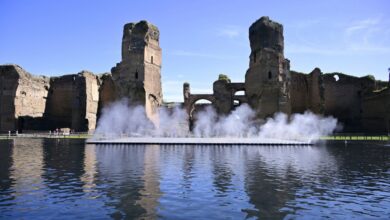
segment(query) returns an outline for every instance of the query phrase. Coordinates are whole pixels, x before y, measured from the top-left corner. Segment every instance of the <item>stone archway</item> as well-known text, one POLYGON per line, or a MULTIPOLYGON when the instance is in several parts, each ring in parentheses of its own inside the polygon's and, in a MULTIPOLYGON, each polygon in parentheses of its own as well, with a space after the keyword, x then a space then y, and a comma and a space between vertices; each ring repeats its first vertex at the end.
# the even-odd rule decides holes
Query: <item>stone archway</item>
POLYGON ((186 98, 185 107, 187 112, 189 125, 189 129, 192 131, 194 125, 195 117, 193 114, 195 110, 196 101, 197 102, 202 100, 206 100, 210 102, 213 107, 215 104, 215 98, 213 95, 207 94, 198 94, 196 95, 190 95, 187 100, 186 98))
POLYGON ((197 95, 190 94, 188 98, 184 104, 185 104, 185 108, 190 118, 192 117, 191 113, 194 106, 196 102, 203 99, 204 100, 210 101, 213 105, 215 102, 215 97, 213 95, 209 94, 195 94, 197 95))

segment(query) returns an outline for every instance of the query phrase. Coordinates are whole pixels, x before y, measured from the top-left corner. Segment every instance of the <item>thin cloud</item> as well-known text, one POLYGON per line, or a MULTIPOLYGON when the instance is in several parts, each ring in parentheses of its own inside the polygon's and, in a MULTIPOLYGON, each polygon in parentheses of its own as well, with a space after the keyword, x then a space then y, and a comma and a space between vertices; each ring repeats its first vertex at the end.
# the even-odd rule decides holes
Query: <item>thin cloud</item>
POLYGON ((355 22, 349 26, 345 29, 345 33, 348 35, 352 35, 353 34, 357 31, 365 30, 370 29, 373 27, 374 27, 379 24, 380 20, 377 18, 370 18, 363 20, 356 22, 355 22))
POLYGON ((363 52, 386 53, 390 53, 390 49, 388 46, 388 40, 389 36, 388 32, 382 31, 390 28, 388 24, 379 18, 368 18, 363 20, 357 21, 346 27, 344 31, 344 37, 346 46, 348 50, 355 52, 363 52))
MULTIPOLYGON (((386 54, 390 53, 390 49, 388 40, 390 37, 390 32, 383 30, 387 30, 390 28, 388 23, 379 18, 368 18, 356 21, 347 24, 330 26, 328 30, 331 36, 340 36, 337 40, 330 38, 328 42, 321 44, 311 42, 311 39, 304 38, 297 42, 286 43, 286 53, 297 54, 335 55, 348 55, 370 53, 386 54)), ((309 28, 310 21, 307 25, 302 24, 301 28, 305 27, 309 28)))
POLYGON ((217 30, 217 35, 220 36, 230 38, 236 38, 243 34, 242 33, 242 32, 238 26, 230 25, 223 27, 217 30))

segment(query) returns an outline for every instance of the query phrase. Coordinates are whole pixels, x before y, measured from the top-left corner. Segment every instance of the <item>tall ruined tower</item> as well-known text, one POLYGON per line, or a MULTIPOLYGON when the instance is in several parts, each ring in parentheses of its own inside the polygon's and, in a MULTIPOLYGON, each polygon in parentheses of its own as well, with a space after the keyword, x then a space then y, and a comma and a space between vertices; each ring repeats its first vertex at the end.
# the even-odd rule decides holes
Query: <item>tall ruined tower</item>
POLYGON ((245 80, 245 89, 248 102, 253 109, 255 109, 258 117, 263 118, 271 116, 277 112, 283 112, 288 114, 290 113, 289 90, 289 61, 284 58, 284 46, 283 27, 282 25, 271 20, 267 17, 262 17, 250 26, 249 33, 250 44, 251 50, 249 68, 246 73, 245 80))
POLYGON ((148 118, 152 120, 156 125, 157 119, 157 109, 162 103, 161 70, 161 49, 159 45, 159 31, 157 27, 145 21, 141 21, 137 23, 129 23, 124 26, 122 42, 122 61, 119 63, 111 70, 116 90, 116 97, 121 98, 128 98, 131 105, 141 105, 145 106, 146 111, 148 118))

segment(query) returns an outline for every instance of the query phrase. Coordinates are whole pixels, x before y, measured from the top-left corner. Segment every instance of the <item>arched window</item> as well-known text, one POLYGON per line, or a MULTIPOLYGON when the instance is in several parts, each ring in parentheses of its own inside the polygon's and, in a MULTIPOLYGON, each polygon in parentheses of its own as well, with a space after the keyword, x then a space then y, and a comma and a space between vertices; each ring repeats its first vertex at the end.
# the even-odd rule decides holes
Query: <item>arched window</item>
POLYGON ((268 73, 268 79, 272 79, 272 72, 270 70, 268 73))
POLYGON ((153 56, 151 56, 151 64, 153 64, 153 56))
POLYGON ((138 69, 135 73, 135 79, 138 79, 138 69))

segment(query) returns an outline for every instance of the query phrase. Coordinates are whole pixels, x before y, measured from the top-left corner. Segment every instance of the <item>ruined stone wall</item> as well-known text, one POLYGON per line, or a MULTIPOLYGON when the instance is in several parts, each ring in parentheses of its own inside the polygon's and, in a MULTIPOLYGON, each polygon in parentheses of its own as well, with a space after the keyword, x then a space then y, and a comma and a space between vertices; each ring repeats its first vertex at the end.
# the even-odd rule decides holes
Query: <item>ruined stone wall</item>
POLYGON ((390 134, 390 89, 388 88, 381 91, 371 93, 365 96, 362 101, 362 123, 364 131, 379 133, 385 133, 390 134))
POLYGON ((322 114, 324 111, 324 98, 322 80, 322 74, 320 70, 316 68, 309 74, 299 73, 291 70, 290 94, 291 106, 291 113, 302 113, 308 110, 314 113, 318 114, 322 114))
POLYGON ((335 117, 340 121, 344 123, 345 131, 353 131, 361 126, 362 106, 362 100, 363 96, 375 89, 375 80, 368 77, 361 77, 361 78, 338 73, 323 74, 324 98, 325 101, 324 106, 324 113, 327 115, 331 115, 335 117), (337 82, 336 80, 337 76, 338 78, 337 82))
POLYGON ((5 132, 11 130, 15 130, 16 126, 15 105, 15 101, 16 91, 19 83, 18 83, 20 76, 16 68, 16 66, 12 65, 4 65, 0 67, 0 131, 5 132))
POLYGON ((86 71, 83 71, 77 74, 51 78, 50 87, 45 115, 45 119, 48 123, 48 129, 52 130, 58 128, 70 128, 76 131, 86 131, 95 129, 96 124, 99 98, 99 86, 97 77, 91 73, 86 71))
POLYGON ((145 106, 146 111, 148 118, 152 120, 156 125, 158 124, 157 109, 162 103, 161 70, 161 49, 159 46, 159 31, 157 27, 145 21, 141 21, 137 23, 129 23, 124 26, 122 44, 122 61, 117 66, 112 69, 112 78, 115 85, 116 94, 118 98, 128 98, 133 105, 141 105, 145 106))
POLYGON ((72 119, 73 107, 80 103, 74 103, 74 84, 76 84, 77 75, 73 74, 74 75, 68 75, 57 77, 52 77, 50 80, 50 88, 47 103, 45 114, 46 120, 50 122, 49 129, 53 130, 57 128, 72 128, 72 119))
POLYGON ((108 106, 112 103, 117 100, 116 90, 115 85, 113 81, 112 76, 111 74, 106 73, 100 76, 99 77, 99 98, 98 109, 97 118, 100 118, 103 109, 108 106))
POLYGON ((283 50, 284 45, 283 30, 283 26, 271 20, 267 17, 263 17, 251 25, 249 29, 249 36, 251 49, 250 60, 250 66, 245 76, 245 89, 249 105, 256 110, 257 116, 260 118, 265 118, 271 116, 275 113, 280 111, 290 113, 289 99, 288 95, 289 65, 289 61, 284 59, 283 50))
POLYGON ((85 114, 85 118, 87 121, 87 125, 86 127, 88 131, 94 130, 96 127, 97 122, 97 118, 99 99, 100 95, 99 94, 99 84, 98 77, 93 74, 89 72, 85 72, 82 74, 85 79, 86 87, 86 99, 85 101, 86 105, 85 114))
POLYGON ((291 84, 290 91, 291 105, 291 109, 293 113, 302 113, 306 111, 309 105, 309 96, 310 96, 308 77, 306 74, 293 71, 291 71, 291 84))
POLYGON ((0 85, 1 89, 0 98, 1 107, 0 112, 0 130, 4 132, 9 130, 38 129, 44 127, 44 124, 34 126, 35 122, 41 122, 41 119, 45 110, 46 100, 49 87, 49 78, 45 77, 37 77, 30 74, 17 65, 4 65, 0 67, 0 85))
POLYGON ((231 90, 229 87, 229 81, 225 80, 218 80, 213 83, 213 94, 215 98, 215 102, 213 103, 214 107, 218 114, 229 114, 230 112, 233 108, 233 95, 231 90))

